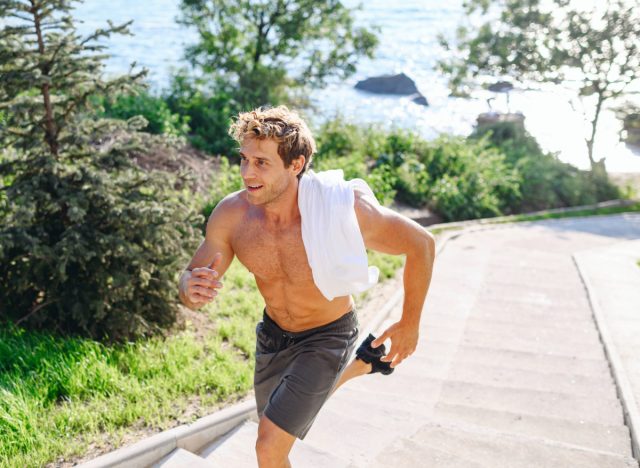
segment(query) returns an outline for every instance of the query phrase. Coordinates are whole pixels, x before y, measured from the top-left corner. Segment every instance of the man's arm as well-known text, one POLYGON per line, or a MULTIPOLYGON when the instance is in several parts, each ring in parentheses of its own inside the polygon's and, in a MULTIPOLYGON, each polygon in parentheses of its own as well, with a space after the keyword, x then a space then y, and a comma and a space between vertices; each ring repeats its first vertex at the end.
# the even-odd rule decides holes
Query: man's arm
POLYGON ((192 309, 198 309, 212 301, 218 293, 218 289, 222 287, 220 280, 233 260, 234 254, 231 244, 231 234, 237 218, 236 200, 231 195, 220 202, 211 214, 207 223, 205 237, 188 265, 181 275, 179 283, 179 296, 184 305, 192 309))
POLYGON ((388 338, 392 339, 389 353, 381 360, 390 362, 393 368, 414 352, 418 342, 420 318, 426 295, 430 284, 435 256, 435 239, 428 231, 415 222, 379 204, 368 195, 355 190, 355 210, 365 245, 369 249, 393 255, 406 255, 403 283, 404 287, 404 297, 403 312, 400 321, 390 327, 371 344, 376 348, 388 338))

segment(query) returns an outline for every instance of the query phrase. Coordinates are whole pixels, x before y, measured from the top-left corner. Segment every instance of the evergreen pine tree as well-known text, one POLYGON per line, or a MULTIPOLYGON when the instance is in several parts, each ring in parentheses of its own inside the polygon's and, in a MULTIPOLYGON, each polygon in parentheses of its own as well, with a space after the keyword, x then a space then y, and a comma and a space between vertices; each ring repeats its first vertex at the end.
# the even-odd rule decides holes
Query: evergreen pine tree
POLYGON ((134 119, 128 122, 94 118, 92 107, 95 97, 119 93, 139 84, 147 72, 135 71, 113 79, 103 78, 105 47, 99 43, 115 33, 128 33, 128 23, 118 26, 111 24, 83 38, 76 31, 72 14, 73 0, 0 0, 0 205, 0 320, 27 326, 114 340, 128 339, 156 332, 174 322, 176 309, 175 278, 185 259, 184 254, 194 248, 196 216, 183 197, 172 189, 176 180, 167 174, 144 172, 131 163, 132 154, 140 149, 140 139, 136 132, 142 123, 134 119))

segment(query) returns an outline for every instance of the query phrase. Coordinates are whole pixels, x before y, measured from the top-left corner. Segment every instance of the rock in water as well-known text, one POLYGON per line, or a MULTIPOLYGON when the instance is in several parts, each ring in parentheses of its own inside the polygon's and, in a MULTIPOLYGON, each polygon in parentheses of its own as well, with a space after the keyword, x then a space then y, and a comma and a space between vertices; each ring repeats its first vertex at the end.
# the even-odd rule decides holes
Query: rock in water
POLYGON ((425 106, 429 106, 429 104, 426 98, 427 97, 425 97, 419 93, 414 97, 413 96, 412 102, 416 103, 416 104, 425 106))
POLYGON ((375 77, 371 77, 358 82, 354 88, 374 93, 385 94, 412 95, 419 92, 413 80, 403 73, 394 75, 384 75, 375 77))

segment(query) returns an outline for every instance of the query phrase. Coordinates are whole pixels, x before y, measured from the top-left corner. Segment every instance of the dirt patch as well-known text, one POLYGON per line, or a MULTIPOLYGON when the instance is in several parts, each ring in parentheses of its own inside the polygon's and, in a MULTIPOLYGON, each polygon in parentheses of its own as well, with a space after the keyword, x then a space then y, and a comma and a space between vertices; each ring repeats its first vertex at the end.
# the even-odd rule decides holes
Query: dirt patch
POLYGON ((196 149, 182 139, 173 139, 162 136, 140 132, 133 134, 123 130, 115 131, 95 145, 100 152, 107 152, 115 145, 132 145, 138 148, 129 153, 133 161, 140 167, 148 171, 161 171, 173 174, 187 174, 189 189, 199 193, 206 193, 209 189, 213 175, 217 172, 220 165, 221 156, 213 156, 196 149))

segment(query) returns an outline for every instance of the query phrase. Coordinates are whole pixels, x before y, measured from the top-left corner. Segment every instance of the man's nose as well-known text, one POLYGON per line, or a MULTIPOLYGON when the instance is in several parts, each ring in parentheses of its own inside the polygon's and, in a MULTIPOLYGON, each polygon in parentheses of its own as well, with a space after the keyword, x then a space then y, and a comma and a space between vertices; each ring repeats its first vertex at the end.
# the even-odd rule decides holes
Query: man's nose
POLYGON ((246 180, 247 179, 252 179, 254 176, 253 170, 250 167, 250 165, 242 165, 240 171, 241 169, 241 177, 246 180))

